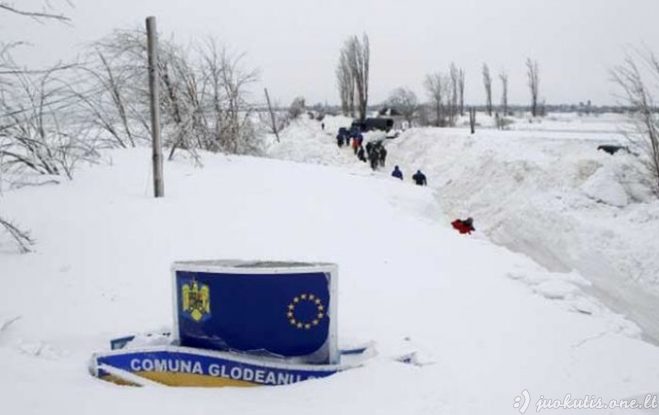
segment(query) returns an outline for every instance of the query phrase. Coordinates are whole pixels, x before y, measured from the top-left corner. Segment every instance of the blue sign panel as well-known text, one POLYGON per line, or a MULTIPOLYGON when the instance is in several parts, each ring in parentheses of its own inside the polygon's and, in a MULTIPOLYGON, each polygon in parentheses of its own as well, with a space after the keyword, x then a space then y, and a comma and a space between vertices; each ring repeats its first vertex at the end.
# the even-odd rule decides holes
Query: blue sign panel
POLYGON ((97 375, 101 378, 113 380, 113 375, 102 368, 115 369, 167 385, 174 386, 245 386, 268 385, 284 385, 311 379, 326 377, 337 372, 339 368, 335 366, 303 369, 278 365, 268 365, 265 361, 260 363, 250 363, 228 355, 212 354, 206 355, 182 349, 156 349, 150 351, 116 352, 96 357, 97 375))
POLYGON ((238 274, 176 270, 175 279, 178 337, 181 346, 224 351, 233 351, 273 357, 305 357, 304 361, 321 364, 329 362, 328 341, 330 334, 330 274, 321 272, 257 274, 238 274))

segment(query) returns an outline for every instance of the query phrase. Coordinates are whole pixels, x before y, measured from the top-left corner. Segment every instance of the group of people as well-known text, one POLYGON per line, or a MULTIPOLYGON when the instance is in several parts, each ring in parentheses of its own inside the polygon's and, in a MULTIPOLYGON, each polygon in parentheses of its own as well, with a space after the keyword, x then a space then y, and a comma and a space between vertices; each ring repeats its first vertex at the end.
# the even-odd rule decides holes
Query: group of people
MULTIPOLYGON (((422 173, 420 169, 412 176, 412 179, 416 185, 423 186, 427 186, 427 180, 426 175, 422 173)), ((398 165, 396 165, 390 176, 403 180, 404 179, 403 174, 398 165)))
POLYGON ((369 162, 371 168, 374 170, 385 166, 387 153, 385 148, 381 141, 372 141, 363 145, 364 138, 361 132, 357 130, 348 130, 345 128, 340 128, 336 138, 338 147, 343 147, 344 145, 352 148, 354 153, 360 161, 369 162))
MULTIPOLYGON (((473 225, 473 218, 469 217, 466 219, 457 219, 451 222, 452 227, 457 230, 461 234, 471 234, 475 229, 473 225)), ((418 171, 412 176, 412 178, 416 185, 423 186, 427 186, 427 179, 425 175, 420 170, 416 170, 418 171)), ((396 165, 390 176, 403 180, 403 173, 400 169, 398 165, 396 165)))
MULTIPOLYGON (((338 147, 344 147, 342 146, 352 147, 354 153, 360 161, 366 162, 368 160, 372 169, 376 170, 380 167, 385 167, 387 152, 381 141, 368 142, 363 147, 363 136, 360 131, 345 129, 347 128, 340 128, 336 138, 338 147)), ((475 230, 472 217, 465 219, 457 219, 451 222, 452 227, 462 234, 469 234, 475 230)), ((412 179, 416 185, 423 186, 427 186, 427 179, 424 173, 423 174, 419 168, 413 176, 412 174, 412 179)), ((403 180, 404 176, 402 171, 397 164, 392 171, 391 176, 403 180)))
MULTIPOLYGON (((380 140, 375 142, 368 142, 365 147, 366 148, 366 152, 370 166, 374 171, 381 167, 385 167, 387 152, 384 146, 380 140)), ((366 161, 365 159, 361 159, 359 160, 366 161)))
POLYGON ((355 130, 349 130, 341 126, 336 137, 338 147, 340 148, 345 145, 352 148, 357 155, 357 149, 362 146, 363 139, 363 135, 359 132, 355 130))

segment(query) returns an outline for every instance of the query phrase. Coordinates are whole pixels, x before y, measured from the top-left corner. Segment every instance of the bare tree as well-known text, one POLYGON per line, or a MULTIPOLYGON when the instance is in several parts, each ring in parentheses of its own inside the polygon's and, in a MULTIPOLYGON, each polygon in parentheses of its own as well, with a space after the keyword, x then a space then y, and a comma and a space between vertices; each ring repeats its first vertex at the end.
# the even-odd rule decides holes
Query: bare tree
POLYGON ((31 251, 31 247, 35 242, 32 238, 29 232, 19 229, 15 224, 0 217, 0 223, 10 235, 18 245, 21 252, 26 253, 31 251))
POLYGON ((492 116, 492 81, 488 65, 483 63, 482 70, 483 82, 485 90, 486 96, 486 106, 488 113, 488 115, 492 116))
POLYGON ((625 103, 633 109, 631 120, 635 130, 626 135, 634 145, 639 148, 643 156, 642 160, 654 184, 654 191, 659 194, 659 120, 654 97, 658 91, 650 89, 659 82, 659 61, 653 53, 643 53, 637 52, 637 59, 628 54, 623 64, 616 67, 612 70, 613 79, 623 92, 625 103), (643 74, 650 77, 651 81, 646 81, 643 74), (642 68, 637 64, 637 60, 641 60, 642 68))
POLYGON ((55 20, 63 22, 70 22, 70 19, 66 15, 55 12, 51 12, 47 10, 39 11, 30 11, 22 9, 17 8, 12 4, 4 1, 0 1, 0 10, 1 10, 18 15, 32 18, 38 21, 47 20, 55 20))
POLYGON ((341 51, 339 63, 336 69, 337 83, 339 91, 342 109, 342 113, 347 116, 354 117, 355 113, 355 96, 356 90, 355 79, 349 65, 349 50, 347 42, 341 51))
POLYGON ((529 88, 531 96, 531 113, 533 117, 536 117, 539 113, 538 101, 539 97, 539 67, 537 61, 534 61, 527 57, 526 63, 527 71, 527 81, 529 88))
POLYGON ((101 51, 96 51, 93 61, 83 66, 75 67, 76 71, 81 72, 81 78, 87 77, 94 80, 95 87, 91 83, 82 87, 77 83, 71 85, 71 91, 77 98, 84 109, 89 112, 88 119, 107 135, 106 145, 123 147, 135 147, 138 139, 144 139, 145 133, 139 131, 139 126, 132 126, 129 111, 134 111, 132 105, 133 101, 127 97, 129 91, 134 85, 126 78, 125 73, 117 72, 108 61, 101 51))
POLYGON ((294 98, 290 105, 288 110, 288 114, 291 119, 296 119, 305 112, 306 106, 305 97, 299 96, 294 98))
POLYGON ((508 113, 508 75, 504 69, 499 75, 499 77, 502 86, 501 105, 502 116, 505 117, 508 113))
MULTIPOLYGON (((42 122, 35 122, 30 115, 35 113, 31 109, 23 106, 25 100, 19 102, 18 98, 25 98, 22 93, 30 90, 28 86, 33 80, 29 76, 53 72, 54 68, 46 71, 36 70, 30 70, 18 67, 13 61, 10 51, 24 42, 5 43, 0 41, 0 172, 15 166, 30 168, 35 166, 35 160, 47 160, 42 164, 51 165, 47 159, 54 152, 40 152, 43 148, 43 142, 32 142, 26 133, 30 133, 30 127, 38 126, 40 136, 45 137, 50 126, 42 122), (9 168, 6 163, 5 159, 9 159, 9 168)), ((69 18, 61 14, 53 13, 46 10, 40 12, 28 11, 14 7, 12 3, 0 1, 0 10, 17 15, 30 17, 38 21, 53 20, 68 22, 69 18)), ((35 243, 28 232, 21 230, 18 226, 0 217, 0 224, 12 237, 17 243, 23 253, 31 251, 29 246, 35 243)), ((47 111, 51 111, 52 99, 46 103, 43 82, 39 91, 35 91, 35 95, 27 97, 27 101, 35 102, 35 96, 39 97, 38 103, 40 108, 38 118, 43 121, 43 114, 47 111)), ((63 154, 58 154, 63 161, 65 166, 70 166, 67 162, 68 155, 65 149, 63 154)), ((61 131, 56 121, 56 128, 61 131)))
POLYGON ((359 117, 362 121, 366 118, 369 90, 369 77, 370 55, 370 48, 368 36, 364 34, 361 41, 357 36, 353 36, 346 41, 347 58, 351 73, 355 83, 359 117))
POLYGON ((41 175, 65 175, 70 179, 77 162, 95 160, 97 155, 95 148, 94 131, 75 115, 77 102, 68 92, 67 83, 57 76, 64 70, 57 67, 42 74, 31 74, 17 73, 11 77, 0 95, 0 157, 2 157, 1 170, 13 174, 21 174, 29 172, 41 175))
POLYGON ((445 101, 448 95, 448 85, 449 83, 446 78, 442 73, 437 72, 437 73, 428 74, 424 81, 424 86, 430 100, 430 104, 434 112, 435 118, 435 125, 439 127, 444 127, 447 123, 446 105, 445 101))
POLYGON ((459 101, 459 72, 455 64, 451 63, 449 71, 449 77, 450 83, 449 88, 448 107, 449 125, 454 127, 459 109, 458 105, 459 101))
MULTIPOLYGON (((151 135, 148 100, 149 93, 145 75, 147 71, 147 53, 146 34, 144 30, 119 30, 90 45, 88 53, 85 57, 86 63, 80 69, 80 78, 72 87, 73 91, 78 94, 85 107, 88 119, 92 120, 104 133, 103 138, 106 146, 130 147, 148 143, 151 135)), ((171 55, 169 43, 165 39, 160 43, 161 51, 158 62, 162 94, 161 103, 168 102, 170 89, 166 87, 164 79, 166 67, 163 63, 168 61, 171 55)), ((165 123, 170 121, 170 114, 163 112, 165 123)))
POLYGON ((429 109, 429 104, 425 103, 421 103, 423 104, 420 104, 417 117, 417 121, 419 125, 423 126, 427 126, 432 125, 431 120, 431 116, 430 112, 434 110, 430 108, 429 109))
POLYGON ((224 101, 225 105, 222 111, 225 116, 220 118, 222 134, 215 138, 219 143, 221 149, 230 153, 241 154, 258 153, 259 139, 251 119, 253 106, 247 102, 248 94, 246 89, 259 78, 258 71, 245 69, 242 60, 244 55, 232 55, 224 48, 220 55, 220 77, 224 91, 224 101))
POLYGON ((459 99, 460 115, 464 115, 464 104, 465 82, 465 70, 461 68, 458 73, 458 85, 459 99))
MULTIPOLYGON (((245 69, 243 62, 243 55, 230 53, 226 48, 220 48, 212 38, 204 43, 183 47, 161 37, 157 69, 160 75, 160 103, 162 115, 164 143, 170 147, 169 158, 173 158, 178 149, 186 150, 198 161, 197 149, 231 153, 259 152, 259 135, 252 121, 254 106, 247 101, 249 87, 258 77, 258 71, 245 69)), ((150 134, 148 96, 144 78, 146 71, 146 46, 144 30, 125 30, 116 32, 94 44, 97 66, 88 82, 87 88, 101 91, 88 106, 92 109, 92 116, 110 135, 114 143, 120 146, 129 146, 136 142, 148 139, 150 134)))
POLYGON ((407 122, 408 126, 412 127, 415 118, 419 110, 419 103, 416 95, 411 89, 401 87, 394 90, 390 95, 388 99, 388 104, 399 112, 407 122))

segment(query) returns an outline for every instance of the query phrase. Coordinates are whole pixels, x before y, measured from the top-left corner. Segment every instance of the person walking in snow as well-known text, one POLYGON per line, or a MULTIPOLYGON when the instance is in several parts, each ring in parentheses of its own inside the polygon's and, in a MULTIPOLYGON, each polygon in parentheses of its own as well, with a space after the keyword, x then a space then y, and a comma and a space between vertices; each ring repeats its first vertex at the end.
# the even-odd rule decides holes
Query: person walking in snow
POLYGON ((367 160, 365 156, 365 152, 363 146, 359 146, 359 148, 357 152, 357 156, 360 161, 366 162, 367 160))
POLYGON ((456 229, 461 234, 469 234, 473 231, 475 231, 475 229, 473 225, 473 220, 470 216, 468 218, 464 220, 458 219, 454 220, 451 224, 455 230, 456 229))
POLYGON ((355 155, 357 155, 360 147, 361 147, 361 145, 358 140, 356 136, 353 136, 352 139, 352 144, 353 150, 355 155))
POLYGON ((375 171, 376 170, 378 166, 379 154, 379 148, 375 146, 371 146, 370 151, 368 151, 368 156, 371 168, 375 171))
POLYGON ((339 148, 343 147, 344 143, 344 136, 339 131, 339 133, 336 138, 337 140, 337 144, 339 148))
POLYGON ((397 178, 401 180, 403 180, 403 174, 398 165, 396 165, 392 173, 391 172, 391 176, 397 178))
POLYGON ((417 170, 417 171, 412 177, 416 185, 422 186, 426 186, 427 185, 427 181, 426 176, 420 171, 422 170, 417 170))
POLYGON ((369 141, 369 142, 366 143, 365 148, 366 151, 369 157, 373 150, 374 143, 369 141))
POLYGON ((381 146, 381 148, 379 154, 379 163, 381 167, 385 167, 387 152, 384 146, 381 146))
POLYGON ((362 146, 364 138, 362 134, 361 133, 357 133, 355 137, 358 143, 358 146, 362 146))

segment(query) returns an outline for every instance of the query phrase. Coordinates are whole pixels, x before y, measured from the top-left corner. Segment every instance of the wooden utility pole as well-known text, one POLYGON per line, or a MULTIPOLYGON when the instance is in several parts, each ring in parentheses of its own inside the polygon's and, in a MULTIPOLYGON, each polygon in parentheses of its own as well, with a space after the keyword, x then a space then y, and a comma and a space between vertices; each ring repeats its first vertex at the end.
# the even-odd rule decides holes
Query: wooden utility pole
POLYGON ((266 98, 269 112, 271 118, 272 128, 273 131, 276 137, 277 142, 280 142, 280 140, 278 132, 278 127, 276 122, 276 118, 273 110, 271 104, 267 88, 264 88, 266 98))
POLYGON ((476 116, 476 111, 474 107, 470 107, 469 110, 469 120, 471 132, 471 134, 474 134, 475 132, 476 116))
POLYGON ((148 65, 150 96, 150 101, 152 132, 152 153, 154 184, 154 197, 164 197, 163 158, 162 149, 160 119, 159 92, 158 53, 156 22, 155 17, 151 16, 146 19, 148 46, 148 65))

